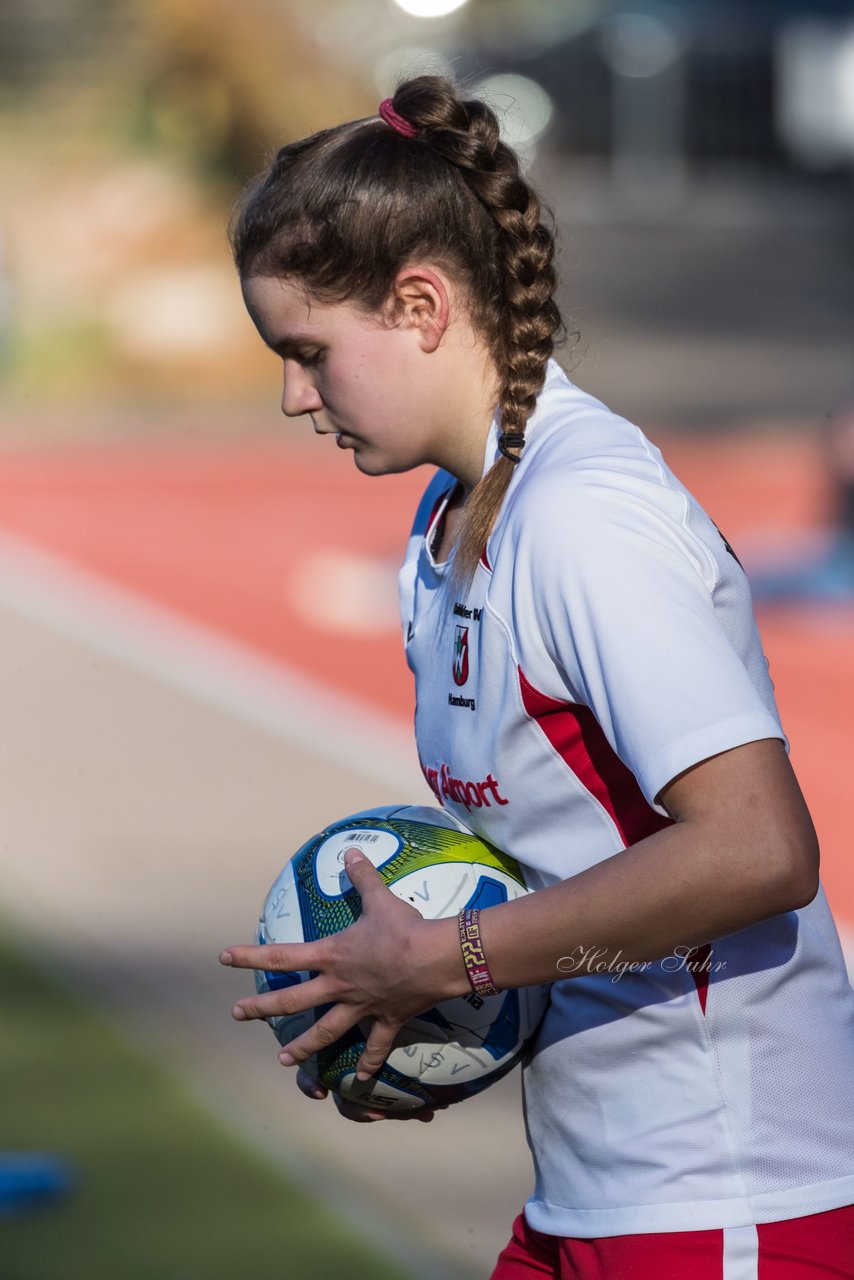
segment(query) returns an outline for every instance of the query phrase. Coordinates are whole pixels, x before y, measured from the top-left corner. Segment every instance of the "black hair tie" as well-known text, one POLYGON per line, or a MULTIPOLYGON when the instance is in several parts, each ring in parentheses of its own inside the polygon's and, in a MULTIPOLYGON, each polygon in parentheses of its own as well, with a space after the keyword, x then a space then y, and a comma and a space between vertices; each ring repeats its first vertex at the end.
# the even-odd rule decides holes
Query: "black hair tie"
POLYGON ((500 453, 512 463, 516 464, 520 461, 520 457, 516 454, 509 453, 509 449, 516 449, 520 450, 524 447, 526 440, 524 433, 518 432, 502 432, 498 438, 498 448, 500 453))

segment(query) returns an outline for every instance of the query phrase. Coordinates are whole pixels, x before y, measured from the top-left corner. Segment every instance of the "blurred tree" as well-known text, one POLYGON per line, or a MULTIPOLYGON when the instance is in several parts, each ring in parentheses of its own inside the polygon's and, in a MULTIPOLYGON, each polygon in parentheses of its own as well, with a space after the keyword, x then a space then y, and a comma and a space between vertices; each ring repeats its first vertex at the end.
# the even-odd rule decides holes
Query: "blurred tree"
POLYGON ((106 63, 110 48, 121 42, 123 31, 128 25, 127 5, 121 0, 4 0, 0 12, 0 92, 5 98, 38 95, 56 84, 57 78, 70 80, 74 75, 79 80, 99 62, 106 63))
POLYGON ((138 23, 146 43, 146 61, 141 80, 139 124, 144 134, 196 162, 203 171, 240 178, 258 169, 270 147, 348 117, 374 111, 373 95, 356 77, 327 66, 311 38, 309 25, 299 22, 301 4, 278 5, 268 0, 244 0, 237 6, 229 0, 134 0, 138 23))
POLYGON ((0 10, 0 111, 5 120, 35 128, 58 124, 55 134, 59 146, 78 145, 80 138, 118 134, 118 143, 132 141, 170 154, 200 174, 242 178, 259 167, 271 146, 347 117, 374 110, 373 92, 360 83, 357 71, 330 67, 310 34, 318 15, 300 0, 284 5, 266 0, 158 0, 3 0, 0 10))
POLYGON ((189 394, 198 401, 199 384, 187 371, 205 369, 204 387, 217 403, 228 389, 251 385, 261 353, 241 310, 222 222, 231 194, 277 145, 347 117, 375 111, 375 90, 362 87, 359 69, 332 67, 311 34, 318 17, 305 0, 97 0, 0 0, 0 348, 0 372, 4 395, 62 400, 189 394))

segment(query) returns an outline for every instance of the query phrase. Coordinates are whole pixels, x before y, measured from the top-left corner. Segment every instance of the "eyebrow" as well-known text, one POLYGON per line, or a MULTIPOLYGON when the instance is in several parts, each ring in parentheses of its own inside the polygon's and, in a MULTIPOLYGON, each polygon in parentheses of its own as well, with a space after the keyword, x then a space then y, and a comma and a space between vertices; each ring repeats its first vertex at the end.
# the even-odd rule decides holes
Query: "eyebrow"
POLYGON ((316 337, 296 335, 282 335, 277 337, 273 336, 265 338, 268 347, 276 353, 282 355, 292 354, 305 347, 320 347, 324 345, 316 337))

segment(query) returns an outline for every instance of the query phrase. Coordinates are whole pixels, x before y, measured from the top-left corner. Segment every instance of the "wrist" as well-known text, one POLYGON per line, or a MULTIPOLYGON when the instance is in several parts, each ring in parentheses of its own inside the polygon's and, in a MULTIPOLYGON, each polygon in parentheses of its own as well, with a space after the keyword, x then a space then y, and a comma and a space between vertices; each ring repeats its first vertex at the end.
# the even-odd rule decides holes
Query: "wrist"
POLYGON ((469 981, 460 946, 457 916, 423 921, 419 953, 419 969, 430 989, 436 993, 434 997, 435 1002, 456 998, 470 994, 472 989, 469 981))
POLYGON ((480 929, 480 910, 476 907, 464 907, 459 912, 457 917, 459 938, 462 957, 470 986, 475 995, 482 997, 495 996, 498 992, 484 950, 480 929))

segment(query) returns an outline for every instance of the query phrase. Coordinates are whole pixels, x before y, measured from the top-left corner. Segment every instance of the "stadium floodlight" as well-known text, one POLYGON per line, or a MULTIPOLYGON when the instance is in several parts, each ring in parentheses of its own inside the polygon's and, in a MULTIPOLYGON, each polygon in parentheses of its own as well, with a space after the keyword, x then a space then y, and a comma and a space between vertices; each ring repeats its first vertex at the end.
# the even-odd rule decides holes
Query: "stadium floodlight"
POLYGON ((455 11, 463 6, 468 0, 394 0, 398 7, 411 16, 422 18, 436 18, 445 16, 455 11))
POLYGON ((777 85, 776 104, 777 122, 783 140, 801 163, 814 169, 852 162, 854 152, 854 23, 843 24, 815 19, 791 20, 782 28, 777 39, 776 55, 777 85))
POLYGON ((606 60, 615 74, 629 78, 645 78, 658 76, 675 62, 682 52, 682 43, 675 26, 655 14, 640 12, 623 12, 610 17, 603 26, 601 36, 601 48, 606 60))

